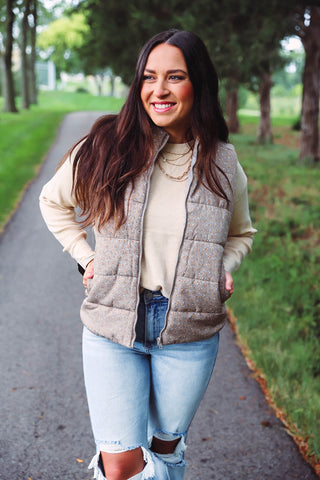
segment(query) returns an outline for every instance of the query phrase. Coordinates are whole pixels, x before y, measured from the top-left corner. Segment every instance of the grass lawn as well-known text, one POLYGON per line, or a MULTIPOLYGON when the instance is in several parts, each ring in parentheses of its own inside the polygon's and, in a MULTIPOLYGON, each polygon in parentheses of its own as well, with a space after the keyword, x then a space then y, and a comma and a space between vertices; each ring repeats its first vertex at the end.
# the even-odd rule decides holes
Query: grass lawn
POLYGON ((229 304, 236 318, 241 341, 258 369, 263 371, 273 400, 284 412, 294 434, 305 442, 304 446, 308 448, 308 455, 314 456, 313 463, 319 463, 320 457, 320 301, 318 284, 320 260, 320 167, 298 164, 297 134, 292 132, 290 136, 286 127, 275 128, 276 145, 258 146, 255 142, 255 125, 243 125, 242 134, 232 136, 240 161, 247 173, 249 184, 249 198, 253 223, 258 230, 252 252, 235 275, 235 292, 229 304))
MULTIPOLYGON (((21 110, 18 114, 6 113, 0 113, 0 127, 1 131, 0 144, 0 232, 21 198, 21 194, 27 184, 35 175, 55 137, 59 126, 66 113, 78 110, 95 110, 105 112, 118 111, 124 100, 106 97, 102 98, 80 93, 50 92, 44 92, 39 95, 39 105, 32 106, 30 110, 21 110)), ((3 107, 0 102, 0 109, 3 107)))

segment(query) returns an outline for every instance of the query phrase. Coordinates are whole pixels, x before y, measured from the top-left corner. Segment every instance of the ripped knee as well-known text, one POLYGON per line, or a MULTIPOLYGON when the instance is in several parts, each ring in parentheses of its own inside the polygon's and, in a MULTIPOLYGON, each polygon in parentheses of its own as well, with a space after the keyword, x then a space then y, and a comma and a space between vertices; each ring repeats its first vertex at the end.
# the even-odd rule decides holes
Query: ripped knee
POLYGON ((174 440, 164 440, 160 439, 155 436, 154 436, 152 440, 151 447, 151 451, 155 453, 162 454, 169 454, 174 453, 176 447, 180 441, 180 439, 179 438, 174 440))
POLYGON ((171 434, 162 432, 158 432, 154 434, 151 445, 151 451, 153 452, 167 464, 181 465, 181 466, 185 464, 184 459, 184 453, 186 449, 185 438, 185 434, 171 434))

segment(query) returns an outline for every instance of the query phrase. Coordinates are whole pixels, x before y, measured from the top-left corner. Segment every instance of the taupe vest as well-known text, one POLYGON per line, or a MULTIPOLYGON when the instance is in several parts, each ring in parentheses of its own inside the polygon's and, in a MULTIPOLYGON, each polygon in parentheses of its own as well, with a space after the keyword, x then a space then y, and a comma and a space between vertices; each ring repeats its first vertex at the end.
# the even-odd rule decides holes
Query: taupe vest
MULTIPOLYGON (((165 326, 160 335, 159 344, 168 344, 198 341, 212 336, 222 328, 226 319, 226 309, 224 303, 228 297, 228 293, 225 289, 225 274, 222 259, 231 219, 233 204, 233 193, 235 188, 237 159, 233 145, 220 143, 217 152, 217 165, 227 174, 230 185, 221 173, 220 180, 230 201, 229 207, 226 201, 203 186, 198 184, 193 168, 197 160, 198 144, 194 149, 186 196, 186 220, 167 312, 165 326)), ((115 231, 113 221, 109 221, 100 231, 95 229, 96 246, 95 251, 94 278, 88 280, 87 295, 81 307, 81 319, 85 326, 93 332, 128 347, 133 347, 139 297, 144 212, 147 204, 152 166, 135 181, 134 190, 126 195, 127 219, 125 224, 115 231)), ((167 134, 158 132, 155 141, 155 151, 154 160, 169 138, 167 134)))

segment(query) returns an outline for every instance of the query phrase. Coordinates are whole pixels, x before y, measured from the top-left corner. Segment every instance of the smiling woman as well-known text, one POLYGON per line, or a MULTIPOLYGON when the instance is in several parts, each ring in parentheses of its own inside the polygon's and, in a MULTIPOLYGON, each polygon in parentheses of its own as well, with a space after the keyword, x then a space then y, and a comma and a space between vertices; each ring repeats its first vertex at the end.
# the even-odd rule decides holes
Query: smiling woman
POLYGON ((145 110, 155 125, 165 128, 170 136, 169 141, 172 143, 183 143, 186 139, 186 134, 191 125, 191 115, 193 104, 193 86, 191 82, 183 55, 180 49, 174 46, 166 44, 159 44, 150 54, 146 64, 141 93, 142 102, 145 110))
POLYGON ((226 319, 225 302, 233 292, 232 271, 237 268, 251 248, 254 231, 249 217, 246 177, 228 140, 228 130, 219 105, 217 75, 204 44, 196 35, 186 31, 169 30, 154 37, 145 45, 138 60, 136 74, 126 102, 118 116, 108 115, 99 119, 87 136, 69 152, 55 175, 41 193, 41 210, 49 228, 83 268, 86 296, 82 305, 84 374, 91 420, 97 450, 91 464, 97 480, 122 480, 183 480, 185 468, 184 454, 187 431, 208 384, 218 351, 219 333, 226 319), (94 225, 96 244, 94 253, 87 243, 83 225, 94 225), (78 225, 74 211, 79 206, 86 221, 78 225))

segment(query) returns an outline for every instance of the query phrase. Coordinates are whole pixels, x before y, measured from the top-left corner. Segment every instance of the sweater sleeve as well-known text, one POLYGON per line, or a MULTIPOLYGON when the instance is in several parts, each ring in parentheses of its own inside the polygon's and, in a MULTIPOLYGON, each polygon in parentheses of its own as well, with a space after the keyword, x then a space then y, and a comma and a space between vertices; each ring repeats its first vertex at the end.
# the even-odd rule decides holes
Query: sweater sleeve
POLYGON ((77 220, 75 209, 77 206, 75 198, 72 191, 73 179, 73 173, 72 158, 69 156, 52 178, 43 188, 40 195, 40 210, 49 230, 57 239, 62 244, 64 252, 68 252, 83 268, 94 258, 94 253, 87 241, 87 233, 81 226, 77 220))
POLYGON ((247 184, 247 178, 241 166, 238 161, 237 170, 235 200, 233 212, 227 240, 225 247, 223 259, 225 270, 231 273, 232 272, 238 269, 241 263, 247 254, 251 252, 254 234, 258 231, 252 227, 252 225, 249 210, 247 184))

